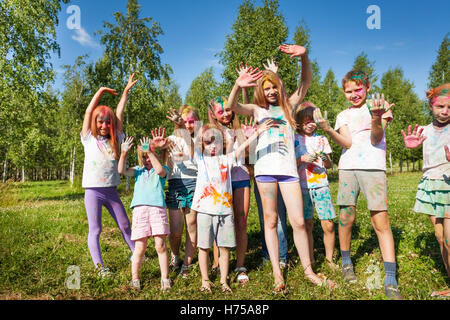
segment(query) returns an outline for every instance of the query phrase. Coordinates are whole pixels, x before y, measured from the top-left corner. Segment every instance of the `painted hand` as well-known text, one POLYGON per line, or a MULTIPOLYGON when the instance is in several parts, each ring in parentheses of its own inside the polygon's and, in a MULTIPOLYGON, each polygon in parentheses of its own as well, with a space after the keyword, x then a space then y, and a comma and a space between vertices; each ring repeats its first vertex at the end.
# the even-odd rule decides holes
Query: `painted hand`
POLYGON ((328 131, 332 129, 329 122, 327 118, 327 111, 324 112, 324 116, 323 118, 319 108, 316 108, 313 113, 313 118, 317 125, 325 131, 328 131))
POLYGON ((279 46, 279 50, 283 52, 284 53, 289 54, 291 59, 292 58, 302 56, 305 54, 306 54, 306 48, 298 45, 291 45, 283 44, 279 46))
POLYGON ((184 121, 178 111, 172 108, 170 108, 167 113, 168 115, 165 117, 175 123, 176 125, 181 127, 184 126, 184 121))
POLYGON ((170 151, 169 156, 173 161, 178 162, 183 161, 183 153, 180 147, 176 145, 172 142, 170 142, 168 146, 170 151))
POLYGON ((134 73, 130 75, 129 78, 127 85, 128 86, 126 86, 124 91, 127 92, 136 84, 138 80, 133 81, 133 79, 135 75, 135 73, 134 73))
POLYGON ((254 134, 257 130, 257 128, 255 122, 252 117, 251 117, 249 121, 247 123, 247 118, 245 118, 245 121, 243 127, 242 125, 242 130, 244 135, 247 139, 254 134))
POLYGON ((371 99, 367 101, 367 105, 372 117, 380 117, 385 113, 391 109, 395 104, 390 104, 386 101, 385 100, 384 94, 381 95, 381 98, 379 93, 376 94, 378 95, 372 95, 371 99))
POLYGON ((406 148, 416 148, 420 146, 427 137, 421 137, 423 130, 423 128, 422 128, 418 130, 418 124, 416 124, 414 128, 413 133, 411 133, 411 125, 408 126, 408 134, 407 136, 403 130, 401 130, 402 136, 403 134, 404 141, 406 148))
POLYGON ((268 119, 259 125, 257 129, 258 134, 260 134, 265 131, 276 125, 273 119, 268 119))
POLYGON ((307 154, 302 156, 301 157, 301 161, 303 162, 310 163, 314 163, 317 159, 317 155, 307 154))
POLYGON ((132 146, 132 143, 134 139, 134 137, 127 137, 123 143, 121 145, 121 151, 125 153, 128 153, 132 146))
POLYGON ((162 148, 166 146, 168 138, 164 138, 165 134, 165 128, 163 128, 159 127, 157 130, 156 128, 151 132, 152 136, 152 145, 156 148, 162 148))
POLYGON ((242 88, 255 87, 258 85, 254 82, 256 81, 262 77, 262 71, 258 72, 258 68, 253 69, 250 65, 250 67, 246 67, 242 69, 240 74, 237 80, 236 79, 236 84, 242 88))
POLYGON ((270 61, 268 58, 267 61, 267 65, 266 65, 263 63, 264 68, 273 72, 276 74, 277 74, 278 68, 278 64, 276 61, 275 63, 272 56, 270 61))
POLYGON ((146 153, 151 151, 150 146, 151 143, 150 138, 146 137, 142 138, 144 139, 140 139, 140 146, 137 147, 143 152, 146 153))
POLYGON ((327 153, 326 155, 323 151, 320 152, 316 154, 316 159, 319 158, 324 162, 326 162, 328 159, 327 153))
POLYGON ((450 151, 447 145, 445 145, 444 148, 445 153, 447 161, 449 161, 450 163, 450 151))

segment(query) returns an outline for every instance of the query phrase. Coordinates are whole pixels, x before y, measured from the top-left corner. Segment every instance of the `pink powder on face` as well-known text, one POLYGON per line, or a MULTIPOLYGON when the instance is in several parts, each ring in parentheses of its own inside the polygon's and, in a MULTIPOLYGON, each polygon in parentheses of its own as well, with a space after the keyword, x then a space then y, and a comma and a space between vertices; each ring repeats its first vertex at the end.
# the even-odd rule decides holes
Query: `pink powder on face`
POLYGON ((188 123, 194 123, 195 122, 195 118, 191 116, 190 117, 186 117, 185 121, 188 123))
POLYGON ((433 98, 432 98, 431 102, 433 107, 435 105, 443 104, 448 100, 450 99, 450 96, 437 96, 433 98))

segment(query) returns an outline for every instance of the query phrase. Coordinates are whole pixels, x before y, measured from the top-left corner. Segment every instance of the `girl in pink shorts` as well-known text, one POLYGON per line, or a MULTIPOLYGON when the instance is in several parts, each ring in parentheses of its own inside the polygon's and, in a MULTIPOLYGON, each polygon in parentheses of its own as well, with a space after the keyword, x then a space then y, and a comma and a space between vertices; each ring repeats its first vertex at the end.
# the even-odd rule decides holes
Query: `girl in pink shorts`
POLYGON ((155 152, 155 148, 160 148, 166 144, 168 138, 164 138, 165 130, 160 128, 152 132, 153 139, 145 138, 141 140, 141 144, 137 149, 139 165, 131 168, 126 169, 126 162, 128 153, 132 145, 133 137, 128 137, 122 145, 120 158, 118 167, 119 173, 129 177, 134 176, 136 179, 131 207, 133 212, 131 239, 135 240, 135 250, 132 257, 132 277, 131 286, 140 290, 140 284, 139 273, 147 246, 148 237, 153 237, 155 242, 155 246, 158 256, 161 273, 161 290, 165 291, 171 288, 171 283, 169 277, 169 259, 168 250, 166 244, 166 237, 170 232, 164 197, 164 187, 169 170, 167 166, 161 164, 161 160, 165 158, 167 154, 166 150, 160 150, 159 158, 155 152))

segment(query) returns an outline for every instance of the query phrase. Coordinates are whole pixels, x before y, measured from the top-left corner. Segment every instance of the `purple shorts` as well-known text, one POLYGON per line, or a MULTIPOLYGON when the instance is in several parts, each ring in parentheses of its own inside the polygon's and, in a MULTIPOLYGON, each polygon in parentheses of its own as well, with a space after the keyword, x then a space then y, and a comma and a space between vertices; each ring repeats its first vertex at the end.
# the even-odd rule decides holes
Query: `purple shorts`
POLYGON ((255 177, 256 181, 262 183, 272 183, 276 182, 281 183, 295 182, 299 182, 299 178, 297 177, 288 176, 284 175, 260 175, 255 177))

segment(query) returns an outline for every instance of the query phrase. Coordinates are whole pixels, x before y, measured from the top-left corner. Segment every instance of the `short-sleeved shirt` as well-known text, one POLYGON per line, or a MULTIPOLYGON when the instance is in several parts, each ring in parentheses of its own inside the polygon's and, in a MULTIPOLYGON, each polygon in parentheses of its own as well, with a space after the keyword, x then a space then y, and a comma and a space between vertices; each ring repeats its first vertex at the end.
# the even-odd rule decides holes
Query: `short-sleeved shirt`
POLYGON ((196 151, 194 155, 194 160, 198 166, 198 171, 197 182, 193 199, 191 209, 200 212, 215 215, 224 215, 233 214, 232 199, 232 191, 231 170, 240 164, 235 157, 235 152, 227 154, 223 154, 216 156, 205 156, 196 151))
POLYGON ((131 203, 130 208, 140 205, 156 206, 161 207, 166 207, 164 196, 164 187, 167 177, 169 173, 169 168, 166 166, 162 166, 166 172, 166 176, 163 178, 158 175, 153 168, 149 170, 144 167, 138 167, 138 166, 134 168, 134 175, 136 179, 134 187, 134 191, 133 198, 131 203))
POLYGON ((450 176, 450 162, 446 158, 444 147, 446 144, 450 149, 450 125, 448 125, 443 128, 438 129, 433 126, 433 124, 425 125, 422 135, 428 138, 423 143, 423 177, 430 179, 444 179, 443 175, 450 176))
POLYGON ((260 107, 255 109, 255 119, 259 124, 271 118, 277 126, 269 129, 261 133, 258 138, 256 147, 255 176, 264 175, 281 175, 294 177, 298 178, 295 154, 294 141, 294 131, 280 106, 269 106, 268 109, 260 107))
MULTIPOLYGON (((336 119, 335 130, 339 130, 342 126, 347 125, 351 134, 352 144, 349 149, 343 147, 338 166, 338 170, 350 170, 354 169, 363 170, 386 170, 386 148, 385 133, 377 145, 373 146, 371 142, 371 128, 372 118, 366 103, 359 108, 351 107, 339 113, 336 119)), ((391 110, 383 114, 382 119, 386 119, 389 123, 393 118, 391 110)))
POLYGON ((182 161, 178 161, 178 159, 173 160, 173 165, 169 175, 168 180, 177 179, 195 179, 197 176, 197 167, 193 160, 191 155, 192 139, 190 136, 183 137, 174 135, 167 137, 176 145, 182 150, 184 157, 182 161))
MULTIPOLYGON (((107 139, 101 136, 94 138, 90 129, 84 137, 80 134, 85 154, 83 172, 82 187, 85 188, 114 187, 120 185, 120 176, 118 172, 118 162, 114 157, 113 151, 107 139)), ((119 147, 124 137, 124 134, 117 134, 119 147)))
MULTIPOLYGON (((328 186, 327 174, 322 160, 319 156, 313 163, 308 163, 302 162, 298 168, 300 183, 302 188, 318 188, 328 186)), ((312 136, 305 136, 298 134, 295 135, 295 149, 296 159, 304 155, 309 154, 314 155, 322 152, 326 154, 331 154, 332 150, 327 138, 324 136, 318 135, 314 133, 312 136)))

